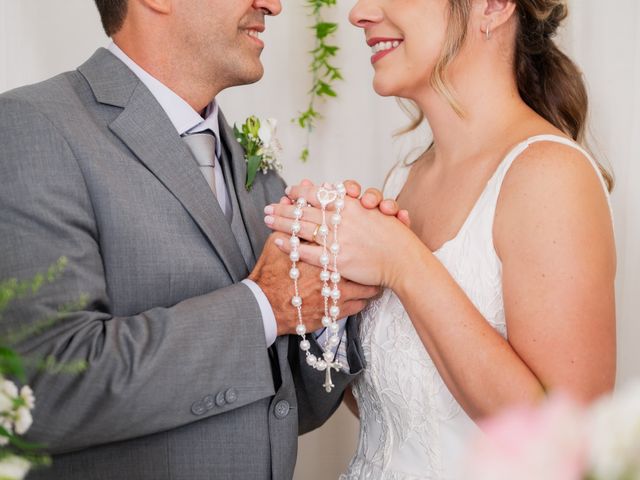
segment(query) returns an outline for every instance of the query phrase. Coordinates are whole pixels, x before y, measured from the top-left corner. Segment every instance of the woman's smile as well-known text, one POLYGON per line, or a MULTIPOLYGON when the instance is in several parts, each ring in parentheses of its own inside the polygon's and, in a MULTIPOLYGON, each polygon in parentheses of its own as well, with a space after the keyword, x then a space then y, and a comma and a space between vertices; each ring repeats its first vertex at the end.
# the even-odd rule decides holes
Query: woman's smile
POLYGON ((392 52, 403 42, 403 38, 387 38, 375 37, 368 40, 367 43, 371 48, 372 54, 371 63, 374 64, 383 57, 392 52))

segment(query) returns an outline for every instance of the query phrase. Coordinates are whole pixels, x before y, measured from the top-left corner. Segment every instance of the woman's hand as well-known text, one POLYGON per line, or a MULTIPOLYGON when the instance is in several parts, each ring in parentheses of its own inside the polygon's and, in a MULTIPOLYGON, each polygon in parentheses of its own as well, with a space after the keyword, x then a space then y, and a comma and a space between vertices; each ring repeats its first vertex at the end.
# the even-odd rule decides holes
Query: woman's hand
MULTIPOLYGON (((362 206, 368 209, 378 209, 386 215, 398 217, 397 218, 409 228, 411 223, 408 211, 400 208, 397 202, 392 199, 384 199, 382 192, 374 188, 368 188, 362 195, 362 189, 359 183, 354 180, 345 180, 344 183, 347 195, 353 198, 359 199, 362 206)), ((299 185, 301 187, 314 187, 314 183, 307 179, 303 179, 299 185)), ((292 205, 294 201, 285 195, 279 202, 282 203, 292 205)), ((292 187, 288 187, 287 192, 291 191, 292 187)))
MULTIPOLYGON (((406 260, 412 257, 410 252, 422 245, 408 227, 396 217, 383 214, 376 208, 367 209, 360 202, 347 194, 338 229, 338 242, 340 249, 338 256, 338 270, 345 277, 355 282, 367 285, 380 285, 392 287, 405 267, 406 260)), ((316 266, 320 265, 319 258, 322 252, 321 240, 317 235, 317 228, 322 222, 322 215, 316 195, 319 187, 307 184, 302 184, 288 188, 287 193, 290 199, 304 198, 311 206, 303 208, 299 237, 312 243, 300 245, 298 249, 302 261, 316 266)), ((289 234, 295 218, 294 211, 295 205, 281 203, 265 207, 265 223, 273 230, 289 234)), ((331 228, 327 241, 329 247, 333 242, 333 228, 330 217, 335 213, 332 205, 327 208, 326 224, 331 228)), ((280 240, 276 243, 286 253, 290 252, 289 242, 280 240)), ((380 199, 370 198, 371 203, 380 203, 380 199)))

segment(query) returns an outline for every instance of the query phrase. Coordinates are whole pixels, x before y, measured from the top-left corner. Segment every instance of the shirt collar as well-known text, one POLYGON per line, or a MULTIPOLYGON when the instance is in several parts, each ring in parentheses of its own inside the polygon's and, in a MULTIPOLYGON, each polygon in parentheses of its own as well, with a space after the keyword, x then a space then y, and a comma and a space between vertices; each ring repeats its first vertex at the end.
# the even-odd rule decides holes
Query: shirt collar
POLYGON ((139 66, 118 47, 115 43, 111 42, 107 49, 125 64, 142 82, 158 102, 165 112, 179 135, 187 133, 197 133, 208 129, 214 132, 217 141, 216 152, 221 152, 221 146, 218 116, 219 108, 215 98, 205 109, 205 119, 189 105, 186 101, 139 66))

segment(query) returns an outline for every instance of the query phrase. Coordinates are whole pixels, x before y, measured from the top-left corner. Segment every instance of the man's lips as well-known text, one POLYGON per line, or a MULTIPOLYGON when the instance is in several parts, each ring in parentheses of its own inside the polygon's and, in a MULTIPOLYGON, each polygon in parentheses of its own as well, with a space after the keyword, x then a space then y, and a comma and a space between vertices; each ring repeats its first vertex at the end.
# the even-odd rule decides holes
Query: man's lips
POLYGON ((403 42, 403 38, 377 37, 373 37, 367 40, 367 44, 372 48, 372 52, 371 63, 374 64, 383 57, 392 52, 403 42))
POLYGON ((254 24, 241 28, 241 30, 254 42, 261 47, 264 47, 264 42, 260 38, 260 33, 264 32, 265 28, 264 24, 254 24))

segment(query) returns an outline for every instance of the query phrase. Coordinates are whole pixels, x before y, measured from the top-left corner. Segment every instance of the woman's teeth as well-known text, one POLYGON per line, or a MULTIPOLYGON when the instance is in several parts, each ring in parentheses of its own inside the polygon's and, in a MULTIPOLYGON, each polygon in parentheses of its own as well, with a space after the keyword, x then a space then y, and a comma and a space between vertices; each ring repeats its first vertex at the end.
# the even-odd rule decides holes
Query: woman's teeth
POLYGON ((260 37, 260 33, 256 30, 248 30, 246 31, 248 35, 259 39, 260 37))
POLYGON ((375 44, 371 47, 373 55, 380 52, 396 48, 399 46, 401 42, 396 40, 394 41, 385 41, 379 42, 375 44))

